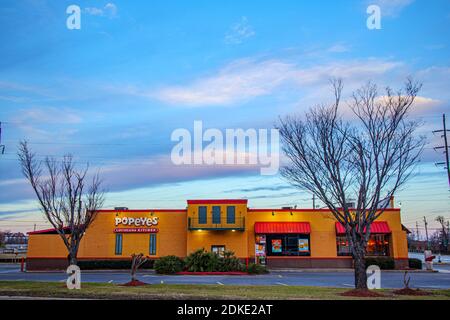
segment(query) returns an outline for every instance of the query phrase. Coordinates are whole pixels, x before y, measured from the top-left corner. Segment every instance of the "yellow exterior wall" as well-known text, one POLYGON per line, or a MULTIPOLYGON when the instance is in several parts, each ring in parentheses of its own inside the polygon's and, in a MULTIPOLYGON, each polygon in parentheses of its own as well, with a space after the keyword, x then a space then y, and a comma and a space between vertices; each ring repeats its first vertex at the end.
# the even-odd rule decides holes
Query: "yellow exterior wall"
MULTIPOLYGON (((311 227, 310 242, 311 258, 324 258, 337 257, 336 235, 335 226, 336 221, 332 213, 321 210, 312 211, 298 210, 271 210, 249 210, 246 221, 248 233, 248 245, 250 258, 254 256, 254 247, 255 239, 254 226, 255 222, 309 222, 311 227)), ((392 232, 391 239, 391 256, 395 258, 408 258, 408 251, 406 237, 406 232, 402 230, 400 214, 400 210, 386 210, 376 221, 387 221, 392 232)))
POLYGON ((237 257, 244 258, 248 256, 247 239, 247 227, 244 232, 236 230, 245 226, 245 221, 247 213, 247 204, 196 204, 188 205, 187 214, 191 221, 197 221, 199 206, 207 206, 207 223, 202 225, 201 224, 202 230, 187 230, 187 254, 199 249, 203 248, 208 251, 211 251, 211 246, 216 245, 224 245, 226 249, 234 252, 237 257), (213 227, 212 220, 212 214, 213 206, 219 206, 221 209, 221 223, 226 227, 230 230, 222 230, 214 231, 205 229, 213 227), (227 224, 227 206, 235 206, 235 224, 227 224), (236 227, 235 231, 231 231, 236 227))
MULTIPOLYGON (((156 227, 159 231, 156 235, 156 257, 168 255, 176 255, 182 257, 186 256, 186 213, 178 211, 172 212, 157 212, 159 211, 137 212, 132 210, 120 212, 100 212, 92 224, 88 229, 80 244, 78 258, 83 259, 93 258, 98 259, 107 259, 128 258, 134 253, 142 253, 145 255, 149 255, 149 239, 150 235, 147 233, 124 233, 123 238, 122 255, 115 255, 115 247, 116 233, 114 233, 116 217, 159 217, 159 223, 156 227)), ((67 257, 67 251, 62 240, 59 235, 31 234, 29 237, 29 248, 27 258, 50 257, 67 257)))
MULTIPOLYGON (((226 205, 235 206, 236 226, 226 226, 229 230, 204 230, 212 226, 212 208, 215 204, 207 203, 208 224, 204 225, 202 230, 190 230, 188 225, 189 219, 197 219, 198 207, 203 204, 189 204, 187 210, 155 210, 101 211, 87 231, 80 246, 78 258, 83 259, 128 259, 132 253, 149 254, 149 233, 123 233, 123 240, 122 255, 115 255, 115 243, 116 235, 114 231, 116 217, 159 217, 159 223, 155 227, 159 229, 157 236, 157 248, 155 258, 168 255, 174 255, 182 257, 198 249, 203 248, 210 252, 212 245, 223 245, 241 258, 254 257, 255 243, 254 223, 259 222, 280 222, 284 221, 309 222, 311 227, 310 242, 311 258, 337 258, 335 220, 330 212, 323 210, 276 210, 266 209, 260 210, 252 209, 248 210, 246 204, 217 204, 221 209, 221 222, 226 224, 226 205), (239 225, 241 217, 246 225, 239 225), (238 227, 244 227, 245 231, 239 231, 238 227), (230 230, 236 227, 235 231, 230 230)), ((58 234, 30 234, 27 258, 67 258, 67 251, 58 234)), ((388 210, 377 220, 387 221, 392 232, 391 237, 391 256, 398 259, 408 257, 406 234, 402 229, 400 214, 400 210, 388 210)))
POLYGON ((28 245, 27 258, 43 257, 44 258, 60 258, 67 257, 68 253, 67 249, 59 235, 55 235, 51 234, 47 235, 43 234, 38 234, 34 235, 30 235, 28 241, 28 245))

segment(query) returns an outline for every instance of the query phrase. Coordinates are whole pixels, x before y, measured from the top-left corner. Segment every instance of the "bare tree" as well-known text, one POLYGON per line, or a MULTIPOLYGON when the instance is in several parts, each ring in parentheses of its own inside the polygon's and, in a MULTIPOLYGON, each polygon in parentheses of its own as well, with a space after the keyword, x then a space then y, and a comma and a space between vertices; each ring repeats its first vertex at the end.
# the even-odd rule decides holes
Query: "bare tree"
POLYGON ((101 189, 101 181, 98 173, 93 176, 91 182, 87 187, 86 182, 88 170, 88 165, 82 170, 77 169, 71 155, 67 155, 60 161, 47 157, 42 161, 37 159, 35 154, 30 150, 26 141, 20 142, 18 153, 22 171, 30 183, 36 195, 41 208, 46 218, 60 236, 64 243, 68 251, 68 256, 69 264, 77 264, 77 256, 80 243, 87 229, 94 220, 98 211, 102 207, 104 200, 104 193, 101 189))
POLYGON ((131 256, 132 260, 131 269, 131 282, 135 282, 137 279, 136 280, 136 275, 138 270, 144 263, 148 261, 148 258, 146 257, 141 253, 139 254, 132 254, 131 256))
POLYGON ((290 163, 281 169, 282 175, 293 185, 301 189, 310 191, 328 207, 338 222, 343 225, 350 245, 355 267, 355 286, 359 289, 367 289, 367 277, 365 267, 365 256, 372 222, 380 216, 389 205, 389 200, 411 175, 424 146, 424 138, 416 136, 416 129, 420 126, 419 122, 408 119, 408 115, 421 85, 408 79, 403 90, 394 93, 392 89, 386 88, 384 96, 379 96, 377 86, 369 83, 353 93, 349 106, 357 119, 353 121, 345 121, 339 113, 343 87, 342 80, 333 80, 334 102, 330 105, 322 105, 309 109, 304 120, 292 115, 279 120, 279 129, 283 144, 283 150, 290 163), (352 198, 356 200, 354 209, 350 204, 352 198))
POLYGON ((448 234, 446 228, 446 224, 445 219, 443 216, 439 216, 434 220, 437 222, 441 225, 441 231, 439 234, 441 239, 440 243, 442 248, 441 250, 445 252, 447 252, 448 248, 448 234))
POLYGON ((6 235, 5 237, 5 232, 1 231, 0 232, 0 248, 1 248, 5 245, 5 241, 6 235))

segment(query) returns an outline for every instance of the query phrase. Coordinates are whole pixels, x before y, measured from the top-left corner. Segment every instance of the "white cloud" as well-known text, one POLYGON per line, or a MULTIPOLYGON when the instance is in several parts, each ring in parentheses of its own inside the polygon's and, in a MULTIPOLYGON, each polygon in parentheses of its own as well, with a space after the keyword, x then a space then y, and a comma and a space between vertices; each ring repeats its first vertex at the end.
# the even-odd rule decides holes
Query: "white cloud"
POLYGON ((13 119, 16 121, 25 123, 32 122, 30 123, 38 122, 44 124, 54 123, 69 124, 76 124, 81 122, 82 118, 72 110, 66 108, 44 107, 34 107, 36 108, 23 109, 19 112, 19 116, 13 119))
POLYGON ((117 16, 117 7, 115 4, 111 3, 107 3, 103 8, 91 7, 89 7, 85 8, 85 12, 90 15, 96 16, 100 16, 104 17, 113 18, 117 16))
POLYGON ((294 85, 299 87, 327 83, 330 78, 337 77, 353 80, 362 80, 366 81, 377 75, 381 75, 400 66, 402 63, 376 59, 338 62, 330 63, 313 67, 303 68, 295 64, 278 60, 255 61, 247 59, 234 62, 219 70, 217 74, 196 80, 187 85, 166 87, 157 92, 149 95, 170 104, 193 106, 202 106, 227 105, 270 94, 283 85, 294 85))
POLYGON ((327 49, 328 52, 333 53, 340 53, 349 52, 350 50, 350 49, 347 45, 341 44, 336 44, 327 49))
POLYGON ((408 6, 415 1, 413 0, 371 0, 367 1, 368 5, 373 5, 371 4, 377 5, 380 7, 382 16, 387 16, 394 17, 398 15, 404 8, 408 6))
POLYGON ((225 39, 225 43, 230 44, 238 44, 242 43, 245 39, 249 38, 255 35, 255 32, 252 27, 249 23, 247 17, 241 17, 241 20, 232 26, 230 31, 226 34, 225 39))

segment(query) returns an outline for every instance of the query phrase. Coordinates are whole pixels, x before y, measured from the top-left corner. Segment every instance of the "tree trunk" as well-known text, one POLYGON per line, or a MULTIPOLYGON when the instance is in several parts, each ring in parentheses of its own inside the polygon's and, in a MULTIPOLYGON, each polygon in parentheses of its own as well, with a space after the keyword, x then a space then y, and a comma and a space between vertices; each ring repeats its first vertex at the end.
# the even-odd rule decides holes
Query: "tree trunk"
POLYGON ((355 246, 353 254, 354 264, 354 269, 355 275, 354 273, 355 281, 355 288, 358 289, 368 289, 367 284, 367 277, 365 261, 365 254, 364 245, 361 243, 355 243, 354 246, 355 246))
POLYGON ((69 254, 69 265, 77 265, 78 262, 77 257, 77 252, 75 252, 71 251, 69 254))

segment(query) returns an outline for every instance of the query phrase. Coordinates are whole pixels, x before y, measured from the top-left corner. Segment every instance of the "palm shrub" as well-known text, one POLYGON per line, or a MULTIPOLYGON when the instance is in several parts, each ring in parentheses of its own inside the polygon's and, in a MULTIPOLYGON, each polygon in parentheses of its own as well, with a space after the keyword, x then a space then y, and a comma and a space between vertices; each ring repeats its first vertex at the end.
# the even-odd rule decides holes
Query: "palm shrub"
POLYGON ((245 267, 240 260, 234 254, 234 252, 226 250, 223 254, 223 257, 219 257, 219 260, 218 271, 224 272, 235 271, 241 271, 245 269, 245 267))
POLYGON ((250 274, 264 274, 269 273, 269 272, 266 267, 266 266, 258 264, 252 263, 251 263, 247 266, 249 267, 245 270, 250 274))
POLYGON ((203 248, 192 252, 185 260, 185 264, 187 271, 194 272, 220 272, 241 271, 245 269, 245 268, 241 261, 236 257, 232 251, 224 251, 223 257, 220 256, 214 253, 208 252, 203 248))
POLYGON ((155 261, 154 265, 155 271, 159 274, 174 274, 178 272, 181 272, 184 268, 184 262, 181 258, 172 255, 170 256, 161 257, 159 260, 155 261))
POLYGON ((216 254, 208 252, 203 248, 195 251, 186 257, 185 261, 186 269, 191 272, 208 272, 217 271, 219 263, 219 258, 216 254))

